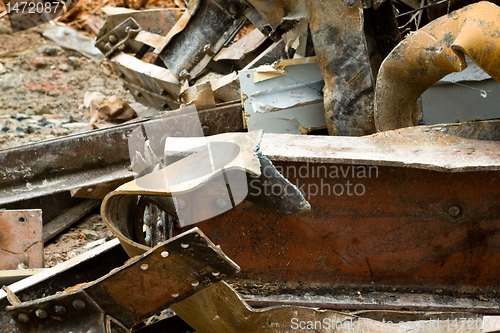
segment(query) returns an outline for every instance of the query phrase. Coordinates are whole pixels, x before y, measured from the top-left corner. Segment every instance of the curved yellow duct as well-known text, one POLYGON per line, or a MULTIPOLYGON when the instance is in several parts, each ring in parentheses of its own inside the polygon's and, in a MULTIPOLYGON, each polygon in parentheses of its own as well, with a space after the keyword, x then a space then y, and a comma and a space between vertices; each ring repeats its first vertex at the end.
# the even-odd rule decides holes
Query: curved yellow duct
POLYGON ((375 95, 375 123, 377 131, 385 131, 405 127, 417 125, 422 116, 417 101, 420 95, 432 85, 448 74, 461 71, 467 67, 464 56, 465 54, 494 79, 500 82, 500 8, 491 2, 480 2, 465 7, 433 21, 421 29, 413 33, 400 43, 388 56, 382 63, 378 76, 375 95))

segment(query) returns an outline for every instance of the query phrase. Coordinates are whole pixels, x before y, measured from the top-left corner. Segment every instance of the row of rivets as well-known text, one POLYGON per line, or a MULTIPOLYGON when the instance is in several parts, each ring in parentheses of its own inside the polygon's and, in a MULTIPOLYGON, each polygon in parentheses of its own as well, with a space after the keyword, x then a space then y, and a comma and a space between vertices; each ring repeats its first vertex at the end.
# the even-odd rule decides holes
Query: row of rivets
MULTIPOLYGON (((78 310, 84 309, 86 307, 86 303, 83 300, 79 299, 75 299, 72 303, 73 307, 78 310)), ((67 310, 65 306, 61 305, 55 305, 53 308, 54 312, 59 315, 63 315, 66 314, 67 310)), ((31 319, 28 314, 22 312, 18 314, 18 320, 22 323, 28 323, 31 319)), ((44 319, 48 317, 48 312, 44 309, 37 309, 35 312, 36 317, 41 318, 39 319, 44 319)))

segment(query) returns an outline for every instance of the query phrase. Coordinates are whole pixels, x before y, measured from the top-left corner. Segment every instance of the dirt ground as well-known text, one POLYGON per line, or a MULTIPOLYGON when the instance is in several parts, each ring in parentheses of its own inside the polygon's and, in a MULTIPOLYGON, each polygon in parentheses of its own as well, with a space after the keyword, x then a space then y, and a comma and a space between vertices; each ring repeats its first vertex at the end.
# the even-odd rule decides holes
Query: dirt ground
MULTIPOLYGON (((75 51, 65 50, 42 36, 44 25, 13 35, 6 17, 0 20, 0 150, 42 140, 54 138, 88 129, 89 113, 83 104, 85 92, 90 91, 100 92, 107 96, 115 95, 127 101, 133 101, 133 97, 123 89, 121 81, 113 72, 112 68, 105 61, 99 63, 85 57, 75 51)), ((45 266, 50 267, 79 255, 113 238, 113 234, 107 229, 98 213, 93 213, 67 231, 45 245, 45 266)))
POLYGON ((2 18, 0 24, 0 149, 12 147, 41 140, 49 139, 88 129, 89 114, 83 104, 85 92, 90 91, 100 92, 107 96, 115 95, 127 101, 133 101, 133 97, 123 89, 122 84, 110 65, 104 61, 99 63, 85 57, 75 51, 65 50, 42 36, 44 25, 24 31, 12 34, 7 18, 2 18))
POLYGON ((92 249, 115 237, 111 231, 107 228, 98 213, 91 213, 79 223, 65 232, 61 234, 53 240, 46 244, 44 249, 45 265, 46 268, 53 267, 60 263, 68 260, 92 249))

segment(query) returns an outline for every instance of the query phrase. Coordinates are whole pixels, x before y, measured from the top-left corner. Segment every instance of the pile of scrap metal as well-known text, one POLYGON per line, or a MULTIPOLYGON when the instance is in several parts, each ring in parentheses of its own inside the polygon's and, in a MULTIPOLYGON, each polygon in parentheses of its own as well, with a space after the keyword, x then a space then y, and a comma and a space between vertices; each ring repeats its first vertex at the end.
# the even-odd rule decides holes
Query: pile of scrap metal
POLYGON ((339 0, 325 3, 314 1, 281 1, 195 0, 187 2, 187 10, 171 9, 136 12, 105 8, 108 17, 98 36, 96 46, 105 54, 138 102, 162 110, 178 109, 181 104, 194 104, 200 110, 212 108, 219 103, 228 103, 240 100, 240 83, 254 90, 245 96, 245 127, 249 129, 281 128, 282 132, 298 134, 327 126, 330 134, 361 135, 374 133, 373 108, 376 75, 381 62, 401 39, 391 1, 377 3, 339 0), (235 43, 231 43, 248 20, 256 28, 235 43), (289 58, 297 60, 261 67, 279 60, 289 58), (267 80, 284 75, 286 79, 268 84, 267 80), (279 102, 273 102, 271 95, 281 94, 279 102), (325 94, 326 123, 323 108, 323 89, 325 94), (270 119, 272 124, 261 125, 270 119), (307 65, 292 68, 302 63, 307 65), (275 87, 284 87, 279 92, 275 87), (344 88, 334 90, 334 86, 344 88))
POLYGON ((400 42, 392 2, 330 1, 188 0, 186 10, 123 11, 107 9, 109 16, 96 42, 139 102, 165 112, 162 116, 1 152, 5 165, 0 166, 1 204, 72 190, 73 195, 102 199, 101 216, 120 240, 105 244, 87 255, 8 286, 0 294, 0 326, 7 332, 278 332, 305 331, 324 332, 500 332, 500 280, 497 273, 500 267, 500 121, 494 120, 423 126, 418 97, 447 74, 467 68, 466 56, 493 78, 500 81, 500 8, 489 2, 475 3, 437 19, 400 42), (235 43, 229 44, 248 19, 258 28, 235 43), (330 136, 301 135, 326 126, 330 136))

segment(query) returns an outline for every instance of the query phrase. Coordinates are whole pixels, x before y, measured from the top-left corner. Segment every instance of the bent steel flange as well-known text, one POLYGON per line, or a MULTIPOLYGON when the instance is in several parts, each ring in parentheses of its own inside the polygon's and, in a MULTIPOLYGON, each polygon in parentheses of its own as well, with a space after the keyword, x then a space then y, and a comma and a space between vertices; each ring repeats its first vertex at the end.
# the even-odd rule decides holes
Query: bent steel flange
MULTIPOLYGON (((380 320, 370 319, 368 313, 358 315, 330 310, 324 310, 300 306, 277 306, 258 309, 250 307, 237 292, 224 281, 210 285, 210 286, 183 300, 171 306, 172 310, 195 330, 200 333, 255 333, 320 332, 355 333, 359 332, 374 333, 402 333, 406 332, 419 333, 426 333, 431 331, 439 333, 478 333, 488 331, 497 331, 494 326, 499 317, 480 317, 473 322, 482 324, 473 327, 464 325, 452 325, 458 322, 456 318, 461 316, 454 313, 440 313, 445 319, 432 319, 432 313, 427 313, 424 320, 418 318, 418 314, 406 313, 408 321, 401 321, 402 317, 398 320, 391 321, 390 312, 380 313, 378 317, 384 318, 380 320)), ((461 317, 462 324, 466 319, 461 317)))
POLYGON ((129 333, 135 325, 172 305, 225 278, 239 272, 240 268, 231 260, 196 227, 184 233, 157 245, 145 254, 135 257, 97 280, 75 286, 54 295, 21 303, 16 302, 7 308, 22 333, 56 333, 63 332, 86 333, 90 332, 101 333, 129 333))
POLYGON ((162 197, 157 206, 173 215, 178 215, 180 223, 183 215, 190 225, 191 224, 219 215, 235 206, 245 199, 270 206, 283 213, 298 213, 310 211, 311 207, 297 188, 277 172, 268 158, 258 152, 263 131, 259 130, 234 136, 215 136, 206 138, 211 146, 222 146, 223 150, 211 149, 199 149, 188 156, 155 172, 150 173, 123 185, 105 197, 101 209, 103 220, 119 239, 126 252, 131 256, 139 255, 147 251, 149 247, 138 242, 136 221, 136 217, 139 196, 155 196, 162 197), (264 191, 259 191, 259 195, 249 198, 247 175, 257 182, 253 188, 270 187, 278 187, 285 190, 280 191, 279 195, 269 194, 264 198, 260 198, 264 191), (211 203, 220 204, 220 199, 231 205, 215 207, 211 203), (176 211, 172 212, 174 205, 176 211))
POLYGON ((488 2, 480 2, 465 7, 459 10, 437 19, 411 35, 399 44, 384 61, 381 66, 376 87, 375 100, 375 123, 377 131, 386 131, 404 127, 417 125, 422 117, 417 101, 420 95, 433 84, 448 74, 461 71, 467 67, 465 60, 465 54, 494 79, 500 82, 500 7, 488 2))

